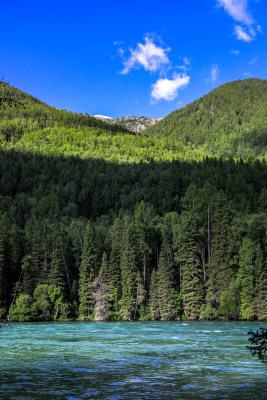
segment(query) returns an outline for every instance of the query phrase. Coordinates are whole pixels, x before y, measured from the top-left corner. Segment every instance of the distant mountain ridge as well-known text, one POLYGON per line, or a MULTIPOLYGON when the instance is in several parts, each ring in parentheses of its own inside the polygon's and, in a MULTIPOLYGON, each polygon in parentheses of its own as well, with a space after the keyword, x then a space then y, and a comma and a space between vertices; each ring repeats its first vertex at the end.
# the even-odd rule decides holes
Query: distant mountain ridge
POLYGON ((249 155, 266 156, 267 142, 267 80, 251 78, 244 80, 239 80, 227 83, 215 89, 209 93, 181 109, 175 111, 168 115, 161 121, 142 132, 145 136, 164 137, 168 137, 176 141, 185 145, 190 143, 193 147, 213 155, 217 155, 241 157, 248 157, 249 155))
POLYGON ((133 116, 126 116, 119 118, 114 118, 106 116, 100 115, 93 115, 91 116, 106 122, 120 125, 129 130, 133 132, 138 133, 162 120, 162 118, 154 118, 154 119, 143 116, 139 117, 133 116))
POLYGON ((117 158, 122 162, 132 160, 143 159, 147 162, 151 157, 158 160, 183 158, 200 159, 207 156, 239 157, 246 158, 253 156, 267 159, 267 80, 249 78, 248 80, 230 82, 219 87, 183 108, 173 112, 163 119, 158 118, 136 117, 127 116, 120 118, 113 118, 101 115, 92 116, 88 114, 76 113, 55 108, 48 105, 10 85, 0 82, 0 145, 7 147, 16 146, 32 146, 34 142, 38 143, 38 149, 45 151, 45 146, 49 145, 53 151, 58 151, 62 144, 68 154, 84 154, 111 159, 117 158), (116 142, 116 146, 109 146, 108 142, 116 142))

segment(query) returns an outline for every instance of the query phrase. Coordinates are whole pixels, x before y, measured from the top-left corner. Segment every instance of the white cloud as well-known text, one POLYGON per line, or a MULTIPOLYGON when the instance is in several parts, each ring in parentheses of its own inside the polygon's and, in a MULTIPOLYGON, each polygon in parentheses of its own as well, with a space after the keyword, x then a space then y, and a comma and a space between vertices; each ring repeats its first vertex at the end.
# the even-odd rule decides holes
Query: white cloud
POLYGON ((251 14, 248 9, 248 0, 217 0, 217 4, 219 7, 223 7, 226 12, 237 22, 241 23, 241 25, 236 25, 234 29, 234 33, 237 39, 246 42, 250 42, 256 38, 256 31, 261 32, 262 34, 262 29, 260 25, 256 25, 256 22, 251 14))
POLYGON ((243 76, 247 78, 253 78, 253 74, 252 76, 251 72, 247 72, 243 73, 243 76))
POLYGON ((247 8, 247 0, 217 0, 217 4, 225 9, 226 12, 236 21, 244 24, 250 27, 253 23, 254 25, 254 20, 252 16, 250 14, 247 8))
POLYGON ((210 79, 212 83, 216 83, 216 82, 218 78, 219 72, 220 72, 217 64, 213 64, 215 65, 212 65, 210 73, 210 79))
POLYGON ((237 56, 241 55, 240 54, 240 51, 238 50, 231 50, 231 53, 237 56))
POLYGON ((235 26, 235 30, 234 32, 238 40, 241 40, 245 42, 251 42, 254 38, 253 32, 249 35, 242 26, 238 25, 235 26))
POLYGON ((183 60, 184 64, 186 65, 190 65, 191 63, 190 59, 188 57, 184 57, 183 60))
POLYGON ((144 39, 145 39, 145 44, 137 43, 136 49, 130 49, 130 57, 124 60, 124 68, 121 72, 121 74, 125 74, 129 73, 132 68, 136 68, 143 67, 146 71, 153 72, 160 70, 165 66, 170 64, 167 54, 171 49, 158 45, 154 43, 155 39, 147 35, 144 39))
POLYGON ((162 80, 162 78, 158 79, 156 83, 152 85, 151 97, 156 100, 165 99, 163 100, 171 101, 175 99, 178 95, 178 90, 188 85, 190 80, 189 76, 185 74, 181 75, 180 74, 172 76, 174 78, 170 80, 166 78, 162 80))
POLYGON ((255 57, 249 61, 250 66, 251 65, 254 65, 258 62, 259 58, 257 55, 256 57, 255 57))

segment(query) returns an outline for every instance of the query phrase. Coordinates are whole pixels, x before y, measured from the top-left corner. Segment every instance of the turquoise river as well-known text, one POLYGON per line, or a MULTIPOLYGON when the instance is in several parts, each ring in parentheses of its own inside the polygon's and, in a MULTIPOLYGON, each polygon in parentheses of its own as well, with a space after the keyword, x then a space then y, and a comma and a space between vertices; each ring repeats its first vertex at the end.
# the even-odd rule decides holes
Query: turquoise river
POLYGON ((251 329, 255 330, 261 326, 267 328, 267 323, 239 322, 178 322, 101 322, 81 323, 77 322, 59 323, 15 323, 11 326, 2 326, 0 330, 0 399, 16 400, 21 399, 67 399, 71 400, 82 399, 135 399, 164 399, 169 400, 196 399, 267 399, 267 365, 260 363, 256 357, 252 357, 246 347, 248 340, 247 332, 251 329))

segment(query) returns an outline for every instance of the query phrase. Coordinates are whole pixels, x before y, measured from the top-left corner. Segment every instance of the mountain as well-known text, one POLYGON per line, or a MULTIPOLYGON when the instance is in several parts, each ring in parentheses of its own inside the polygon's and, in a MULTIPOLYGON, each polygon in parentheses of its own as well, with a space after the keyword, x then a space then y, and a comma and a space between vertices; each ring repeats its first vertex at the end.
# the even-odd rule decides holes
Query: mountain
POLYGON ((144 116, 139 117, 133 116, 126 116, 119 118, 113 118, 101 115, 93 115, 93 117, 111 123, 120 125, 133 132, 138 133, 149 127, 162 120, 162 118, 156 118, 152 119, 144 116))
POLYGON ((38 129, 43 129, 46 127, 58 127, 62 126, 70 128, 87 127, 106 129, 113 132, 119 131, 124 132, 130 132, 121 126, 107 124, 105 121, 95 118, 87 114, 75 113, 50 106, 36 98, 0 80, 0 122, 9 121, 9 125, 19 125, 21 130, 21 135, 29 130, 38 129), (34 122, 33 127, 31 124, 34 122))
POLYGON ((207 155, 197 150, 164 137, 160 138, 147 137, 138 133, 133 132, 133 124, 140 126, 140 120, 144 124, 151 123, 145 117, 137 119, 125 118, 123 127, 121 120, 115 118, 112 124, 107 117, 96 118, 87 114, 74 113, 52 107, 10 85, 0 82, 0 146, 5 149, 21 150, 46 154, 74 155, 83 158, 100 158, 115 162, 146 162, 150 160, 161 161, 166 161, 191 157, 199 160, 207 155), (130 126, 130 130, 125 126, 130 126))
MULTIPOLYGON (((226 153, 225 146, 233 131, 237 138, 245 134, 241 131, 235 131, 236 127, 253 122, 255 129, 266 125, 263 81, 246 81, 250 89, 236 92, 239 83, 231 83, 213 92, 177 113, 188 113, 177 121, 188 130, 188 137, 163 130, 155 133, 149 131, 172 121, 172 114, 143 133, 133 133, 121 125, 109 123, 91 116, 69 112, 49 106, 11 86, 0 82, 0 317, 15 321, 34 321, 60 319, 134 320, 215 319, 267 320, 267 241, 267 193, 266 189, 267 171, 265 159, 254 157, 259 148, 246 138, 243 155, 253 155, 244 159, 217 156, 226 153), (223 114, 220 136, 225 139, 214 149, 216 141, 210 143, 211 129, 206 131, 202 119, 198 124, 202 129, 202 143, 198 146, 199 137, 193 123, 195 116, 211 119, 213 126, 223 114), (242 123, 234 124, 236 117, 231 118, 231 108, 228 104, 235 104, 242 123)), ((264 135, 258 135, 261 145, 264 135)))
POLYGON ((267 138, 267 80, 257 79, 250 78, 250 79, 234 81, 223 85, 215 89, 206 95, 181 109, 177 110, 166 116, 163 120, 142 132, 145 135, 156 137, 167 137, 185 145, 190 144, 194 147, 207 153, 213 155, 219 155, 239 157, 248 157, 249 155, 266 156, 267 138))

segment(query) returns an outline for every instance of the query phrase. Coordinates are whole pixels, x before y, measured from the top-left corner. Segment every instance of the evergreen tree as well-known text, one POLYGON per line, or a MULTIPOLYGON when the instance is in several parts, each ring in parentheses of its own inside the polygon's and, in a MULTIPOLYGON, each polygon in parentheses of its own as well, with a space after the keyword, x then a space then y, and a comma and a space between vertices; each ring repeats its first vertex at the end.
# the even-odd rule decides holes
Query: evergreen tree
POLYGON ((32 259, 31 255, 26 255, 22 260, 21 264, 22 274, 22 278, 21 283, 18 287, 18 292, 22 294, 27 294, 32 297, 34 291, 36 287, 36 273, 34 265, 32 261, 32 259))
POLYGON ((220 301, 220 297, 229 287, 232 276, 232 272, 230 264, 229 236, 230 218, 230 212, 228 203, 225 195, 223 191, 219 191, 216 200, 214 214, 211 220, 211 229, 212 233, 211 246, 211 257, 208 274, 209 274, 207 299, 209 304, 214 308, 218 308, 220 301))
POLYGON ((258 248, 256 261, 255 276, 255 292, 254 307, 254 311, 258 320, 267 321, 267 239, 265 233, 265 238, 263 238, 263 249, 258 248))
POLYGON ((180 246, 180 252, 179 256, 181 265, 181 292, 183 301, 184 313, 188 319, 198 319, 200 314, 200 309, 203 304, 204 297, 203 278, 203 271, 201 261, 201 256, 198 241, 198 233, 196 229, 196 219, 192 216, 185 216, 182 227, 183 231, 180 246))
POLYGON ((142 273, 144 288, 147 288, 150 272, 150 266, 152 249, 151 249, 154 237, 155 236, 153 224, 153 220, 155 217, 155 212, 154 208, 147 204, 142 200, 135 209, 134 215, 134 219, 136 228, 138 249, 138 255, 140 267, 142 264, 142 273))
MULTIPOLYGON (((45 284, 48 282, 49 272, 50 253, 49 232, 49 228, 46 222, 47 221, 44 221, 41 227, 40 238, 40 258, 41 256, 40 265, 40 270, 38 271, 37 278, 37 282, 40 286, 40 284, 45 284)), ((62 243, 60 243, 61 245, 62 247, 62 243)))
POLYGON ((142 277, 140 271, 137 272, 136 285, 136 298, 134 315, 134 319, 137 319, 138 314, 142 316, 143 317, 145 317, 145 309, 144 311, 146 296, 146 291, 144 286, 144 282, 142 277))
POLYGON ((110 234, 111 236, 111 249, 107 273, 108 283, 111 288, 112 292, 115 293, 117 298, 121 298, 122 287, 121 266, 122 260, 125 244, 125 238, 127 234, 128 224, 127 220, 120 211, 118 218, 116 218, 112 226, 110 234))
POLYGON ((125 249, 122 259, 121 269, 122 289, 122 295, 120 303, 121 305, 120 311, 121 315, 124 320, 131 320, 134 318, 134 314, 136 301, 136 296, 137 284, 136 279, 138 270, 138 266, 136 242, 136 237, 135 226, 132 224, 130 224, 128 230, 126 238, 125 249))
POLYGON ((163 232, 163 239, 159 259, 157 275, 158 275, 158 288, 159 304, 160 316, 162 320, 170 320, 174 318, 175 314, 175 303, 174 290, 176 282, 176 278, 174 260, 171 242, 169 236, 167 232, 163 232))
POLYGON ((94 230, 92 225, 90 221, 88 221, 86 228, 83 247, 82 260, 80 267, 79 280, 79 300, 80 298, 79 315, 82 316, 89 317, 93 312, 92 286, 90 286, 96 278, 96 250, 94 238, 94 230))
POLYGON ((153 268, 150 279, 149 294, 149 300, 148 305, 150 317, 150 319, 154 320, 158 320, 160 317, 160 302, 158 288, 158 282, 157 271, 153 268))
POLYGON ((239 253, 240 257, 239 265, 240 265, 237 277, 237 283, 239 288, 240 294, 240 318, 246 320, 250 320, 254 318, 254 308, 255 286, 255 275, 257 270, 261 269, 262 261, 262 255, 260 245, 255 243, 250 238, 244 238, 242 246, 239 253))
POLYGON ((9 258, 9 238, 10 224, 8 216, 6 213, 0 214, 0 309, 4 309, 8 305, 8 301, 11 293, 8 293, 8 285, 9 263, 10 263, 9 258))
POLYGON ((59 215, 56 214, 53 225, 52 240, 51 262, 49 274, 49 285, 57 287, 60 289, 61 293, 65 294, 67 285, 67 278, 66 274, 67 272, 65 267, 62 253, 63 251, 62 235, 59 215))
POLYGON ((104 252, 102 258, 101 266, 99 272, 99 278, 100 278, 102 282, 109 283, 109 278, 110 278, 109 274, 108 263, 107 255, 105 251, 104 252))

